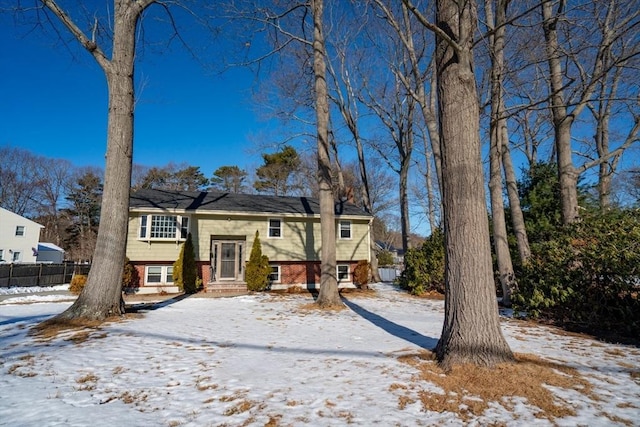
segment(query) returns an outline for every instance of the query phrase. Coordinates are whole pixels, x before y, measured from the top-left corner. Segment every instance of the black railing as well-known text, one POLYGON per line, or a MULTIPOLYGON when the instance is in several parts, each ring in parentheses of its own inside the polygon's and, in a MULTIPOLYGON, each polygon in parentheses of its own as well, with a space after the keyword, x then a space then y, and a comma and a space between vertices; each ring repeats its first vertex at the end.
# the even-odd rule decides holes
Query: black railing
POLYGON ((50 286, 70 283, 74 274, 87 274, 90 268, 90 264, 76 264, 72 263, 54 264, 0 264, 0 287, 4 288, 13 287, 21 287, 50 286))

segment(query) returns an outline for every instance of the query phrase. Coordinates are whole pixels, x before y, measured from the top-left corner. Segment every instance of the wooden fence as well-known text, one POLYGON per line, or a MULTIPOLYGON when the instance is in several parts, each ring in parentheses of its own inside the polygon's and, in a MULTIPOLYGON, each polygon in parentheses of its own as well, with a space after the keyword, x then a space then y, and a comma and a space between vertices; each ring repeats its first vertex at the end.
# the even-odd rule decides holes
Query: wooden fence
POLYGON ((0 264, 0 288, 15 287, 50 286, 70 283, 74 274, 87 274, 90 268, 90 264, 76 264, 72 263, 54 264, 0 264))

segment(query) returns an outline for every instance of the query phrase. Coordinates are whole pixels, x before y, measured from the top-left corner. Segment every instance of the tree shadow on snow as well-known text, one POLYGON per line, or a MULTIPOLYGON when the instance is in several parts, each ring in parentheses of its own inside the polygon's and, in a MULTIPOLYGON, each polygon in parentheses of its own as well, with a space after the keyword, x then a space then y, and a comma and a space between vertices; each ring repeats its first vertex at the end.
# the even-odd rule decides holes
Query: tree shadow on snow
POLYGON ((342 300, 351 310, 362 317, 390 334, 423 348, 429 350, 433 350, 436 346, 438 339, 423 335, 411 329, 396 323, 374 313, 343 297, 342 300))

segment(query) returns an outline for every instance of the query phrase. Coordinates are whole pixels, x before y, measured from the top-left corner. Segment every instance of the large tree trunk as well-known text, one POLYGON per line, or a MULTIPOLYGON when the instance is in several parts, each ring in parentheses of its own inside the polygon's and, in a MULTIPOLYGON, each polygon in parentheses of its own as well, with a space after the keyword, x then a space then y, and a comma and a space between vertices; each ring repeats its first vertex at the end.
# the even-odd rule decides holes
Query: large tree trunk
POLYGON ((551 107, 553 119, 555 143, 559 180, 563 224, 573 223, 579 219, 577 187, 577 173, 573 164, 571 145, 571 128, 574 115, 568 116, 563 93, 562 68, 557 30, 558 17, 553 15, 553 3, 549 1, 542 4, 543 25, 549 70, 549 80, 551 95, 551 107))
POLYGON ((321 231, 321 267, 320 290, 316 303, 321 307, 328 307, 343 306, 338 290, 336 264, 336 240, 334 200, 331 182, 331 167, 329 155, 328 127, 329 121, 328 95, 326 77, 325 48, 323 30, 323 0, 312 0, 311 4, 314 24, 313 57, 313 68, 315 81, 318 163, 318 173, 320 197, 321 231))
MULTIPOLYGON (((136 25, 141 12, 152 1, 134 3, 122 1, 114 1, 114 28, 112 58, 109 62, 104 57, 96 58, 106 73, 109 95, 106 164, 101 210, 101 217, 92 265, 85 288, 72 306, 56 317, 53 321, 65 321, 79 318, 100 320, 125 313, 122 295, 122 274, 124 263, 129 210, 129 192, 131 180, 133 137, 134 89, 133 85, 136 25)), ((95 56, 96 47, 87 40, 75 34, 82 44, 95 56)))
POLYGON ((500 282, 503 294, 502 303, 507 307, 511 306, 511 294, 516 282, 508 242, 503 198, 502 161, 504 147, 508 144, 507 123, 504 111, 503 91, 504 51, 506 27, 506 18, 507 0, 497 0, 495 18, 493 14, 493 0, 485 0, 485 11, 487 24, 494 33, 489 37, 491 57, 491 107, 490 130, 490 177, 489 182, 493 230, 493 240, 497 263, 500 282))
POLYGON ((476 11, 475 2, 465 2, 459 5, 448 0, 437 0, 437 26, 450 37, 451 42, 438 35, 437 40, 436 56, 442 149, 443 196, 445 244, 445 318, 441 337, 436 347, 437 358, 445 370, 458 363, 470 363, 487 366, 513 360, 513 355, 501 332, 492 269, 491 253, 479 139, 479 104, 473 68, 472 50, 476 11))

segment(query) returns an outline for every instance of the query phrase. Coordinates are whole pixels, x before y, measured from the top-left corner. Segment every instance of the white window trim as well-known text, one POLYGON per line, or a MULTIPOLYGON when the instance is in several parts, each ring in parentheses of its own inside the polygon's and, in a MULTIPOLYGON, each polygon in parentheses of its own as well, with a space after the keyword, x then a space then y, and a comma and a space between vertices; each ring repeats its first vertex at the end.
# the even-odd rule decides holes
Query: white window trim
POLYGON ((15 231, 15 237, 17 237, 24 238, 26 235, 26 226, 21 225, 17 225, 15 231), (18 230, 20 229, 21 230, 21 234, 18 234, 18 230))
POLYGON ((174 281, 170 282, 167 281, 168 271, 167 271, 169 267, 173 268, 173 266, 165 265, 145 265, 144 282, 144 286, 149 286, 174 285, 174 281), (148 282, 149 267, 161 267, 161 282, 148 282))
POLYGON ((20 251, 14 251, 12 254, 11 259, 12 257, 12 262, 17 263, 21 262, 22 260, 22 252, 20 251))
POLYGON ((349 264, 337 264, 336 267, 336 277, 339 283, 352 283, 352 276, 350 266, 349 264), (345 279, 340 279, 340 267, 346 267, 347 271, 347 278, 345 279))
POLYGON ((137 240, 144 241, 186 241, 186 236, 190 231, 191 223, 191 219, 189 215, 176 215, 160 213, 155 213, 153 214, 148 214, 140 215, 138 222, 137 233, 137 240), (161 216, 176 217, 176 223, 175 232, 173 237, 163 238, 151 237, 152 221, 153 216, 161 216), (182 225, 184 220, 187 220, 186 234, 184 238, 182 236, 182 225), (141 235, 143 218, 146 218, 145 233, 144 237, 141 235))
POLYGON ((269 218, 267 221, 267 238, 272 239, 282 239, 284 234, 283 226, 284 222, 281 218, 269 218), (280 226, 279 227, 280 232, 280 236, 271 236, 271 221, 279 221, 280 226))
MULTIPOLYGON (((277 270, 277 278, 278 279, 270 281, 273 283, 281 283, 281 274, 282 270, 280 265, 271 265, 269 266, 273 269, 276 268, 277 270)), ((270 278, 272 273, 273 275, 273 270, 270 274, 270 278)))
POLYGON ((349 220, 339 220, 338 223, 338 236, 340 240, 351 240, 353 236, 353 229, 352 222, 349 220), (342 224, 348 224, 349 228, 349 237, 342 237, 342 224))

